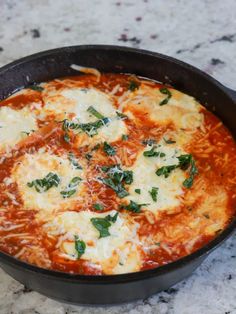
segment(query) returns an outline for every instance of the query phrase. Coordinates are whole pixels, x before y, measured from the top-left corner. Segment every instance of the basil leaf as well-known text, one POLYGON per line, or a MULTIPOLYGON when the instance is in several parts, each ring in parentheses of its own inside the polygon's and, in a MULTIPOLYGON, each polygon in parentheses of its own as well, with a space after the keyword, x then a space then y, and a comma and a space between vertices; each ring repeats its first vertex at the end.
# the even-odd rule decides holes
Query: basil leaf
POLYGON ((82 124, 71 121, 70 121, 67 119, 63 120, 62 129, 66 132, 67 132, 71 129, 72 130, 80 130, 83 132, 84 132, 91 137, 98 134, 97 130, 103 126, 109 123, 110 121, 109 119, 104 117, 104 118, 98 120, 94 122, 88 123, 82 123, 82 124))
POLYGON ((102 178, 101 181, 106 185, 115 191, 115 192, 119 198, 123 198, 128 195, 130 194, 126 191, 126 190, 121 183, 115 183, 112 178, 102 178))
POLYGON ((105 118, 98 120, 94 122, 89 123, 79 124, 78 127, 80 129, 84 132, 91 137, 98 134, 98 129, 109 123, 110 120, 108 118, 105 118))
POLYGON ((133 173, 134 172, 130 171, 126 170, 128 171, 123 171, 123 179, 125 183, 129 185, 132 184, 133 180, 133 173))
POLYGON ((41 92, 45 89, 39 85, 31 85, 29 86, 28 87, 28 88, 35 91, 41 92))
POLYGON ((171 165, 167 166, 164 166, 160 168, 156 171, 156 175, 160 176, 163 175, 164 175, 165 178, 167 178, 173 170, 177 168, 179 166, 175 165, 171 165))
POLYGON ((141 208, 142 206, 146 206, 150 204, 138 204, 135 202, 131 200, 129 204, 127 205, 122 204, 120 207, 120 208, 125 209, 129 211, 131 211, 135 213, 139 213, 141 212, 141 208))
POLYGON ((75 249, 77 253, 77 259, 81 259, 80 258, 85 252, 86 246, 85 242, 79 239, 78 236, 76 236, 74 237, 75 241, 75 249))
POLYGON ((158 104, 161 106, 165 105, 169 102, 169 98, 170 99, 172 95, 170 91, 166 88, 161 88, 159 89, 162 94, 167 95, 167 97, 158 104))
POLYGON ((195 176, 198 172, 198 170, 197 170, 195 162, 193 158, 191 158, 190 165, 191 165, 190 170, 190 174, 189 178, 185 179, 183 183, 183 186, 187 188, 191 188, 193 184, 193 181, 195 176))
POLYGON ((68 154, 68 158, 71 163, 74 167, 76 169, 82 169, 82 168, 77 161, 75 155, 74 156, 73 152, 69 152, 68 154))
POLYGON ((110 225, 111 227, 111 223, 115 223, 117 219, 118 215, 118 211, 114 216, 108 215, 106 217, 102 218, 92 218, 90 219, 93 225, 99 232, 99 238, 106 237, 110 235, 109 230, 110 225))
POLYGON ((119 111, 116 111, 117 118, 121 120, 129 119, 128 118, 128 116, 119 111))
POLYGON ((122 136, 122 140, 125 141, 129 140, 128 139, 128 135, 124 134, 122 136))
POLYGON ((64 140, 68 143, 70 143, 70 138, 68 133, 65 133, 64 136, 64 140))
POLYGON ((140 194, 141 194, 141 189, 135 189, 135 193, 140 194))
POLYGON ((86 152, 85 157, 89 162, 91 160, 93 156, 92 155, 91 153, 87 153, 86 152))
POLYGON ((110 235, 109 230, 108 230, 111 225, 111 223, 108 219, 104 218, 92 218, 90 219, 93 225, 99 232, 99 238, 101 238, 106 237, 110 235))
POLYGON ((128 193, 123 185, 124 183, 127 184, 131 184, 133 181, 133 172, 131 171, 123 171, 119 165, 114 165, 112 166, 105 166, 101 167, 102 171, 106 173, 108 177, 104 178, 100 178, 100 179, 104 184, 113 189, 116 193, 118 197, 122 198, 130 194, 128 193))
POLYGON ((93 203, 93 208, 96 210, 103 210, 104 208, 104 206, 103 205, 99 203, 95 203, 94 205, 93 203))
POLYGON ((103 149, 106 154, 110 156, 114 156, 116 153, 116 149, 106 142, 104 142, 104 144, 103 149))
POLYGON ((104 116, 97 111, 93 106, 91 106, 86 110, 97 118, 100 119, 104 119, 104 116))
POLYGON ((152 187, 151 191, 149 191, 149 193, 151 196, 154 202, 157 202, 157 197, 159 188, 157 187, 152 187))
POLYGON ((117 221, 118 213, 119 215, 118 211, 114 216, 109 215, 105 217, 108 221, 115 223, 117 221))
POLYGON ((177 157, 179 161, 179 166, 181 169, 186 170, 189 166, 192 161, 192 155, 190 154, 184 154, 186 155, 181 155, 178 157, 177 157))
POLYGON ((157 146, 153 146, 149 151, 144 151, 143 154, 145 157, 158 157, 160 153, 155 151, 156 147, 157 146))
POLYGON ((37 179, 27 183, 27 186, 31 188, 32 187, 34 187, 37 192, 41 193, 49 190, 50 188, 59 186, 60 180, 60 179, 58 175, 54 173, 50 172, 45 177, 41 179, 37 179))
POLYGON ((95 145, 92 149, 92 151, 95 151, 99 149, 100 148, 100 144, 99 143, 95 145))
POLYGON ((143 140, 142 143, 142 144, 146 145, 151 146, 154 144, 156 144, 156 140, 154 139, 145 139, 147 140, 143 140))
POLYGON ((70 182, 66 188, 64 188, 66 189, 60 192, 60 193, 63 197, 64 198, 68 198, 75 194, 77 190, 77 188, 76 188, 82 180, 80 177, 74 177, 70 182))
POLYGON ((190 166, 189 176, 188 178, 184 180, 183 185, 184 187, 188 188, 192 187, 193 183, 194 177, 198 172, 195 162, 191 154, 185 154, 177 157, 179 161, 179 163, 178 165, 174 165, 164 166, 160 168, 156 171, 156 175, 160 176, 163 175, 166 179, 175 168, 180 168, 183 170, 187 170, 190 166))
POLYGON ((139 88, 139 84, 140 85, 137 81, 133 80, 130 80, 128 87, 128 88, 130 91, 134 91, 139 88))
POLYGON ((172 144, 176 143, 176 141, 169 139, 167 139, 163 138, 166 144, 172 144))

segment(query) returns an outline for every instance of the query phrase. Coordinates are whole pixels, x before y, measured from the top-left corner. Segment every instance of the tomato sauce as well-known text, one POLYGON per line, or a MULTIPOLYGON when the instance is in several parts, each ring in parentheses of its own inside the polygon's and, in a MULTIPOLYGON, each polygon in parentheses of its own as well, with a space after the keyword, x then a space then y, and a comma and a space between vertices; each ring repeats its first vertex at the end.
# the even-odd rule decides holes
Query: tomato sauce
MULTIPOLYGON (((65 272, 92 275, 102 275, 102 270, 98 267, 92 267, 87 261, 66 259, 58 254, 57 237, 48 237, 43 228, 44 221, 39 221, 35 218, 37 214, 37 207, 33 210, 25 210, 23 202, 16 183, 4 184, 10 176, 13 168, 24 154, 36 152, 43 147, 59 155, 72 151, 76 157, 83 158, 90 153, 90 157, 86 159, 88 173, 88 179, 86 185, 89 201, 85 204, 77 204, 70 210, 79 211, 88 209, 95 212, 94 203, 100 203, 104 205, 102 212, 113 210, 124 212, 120 207, 120 201, 114 191, 92 178, 102 174, 97 170, 104 166, 110 166, 116 164, 116 159, 110 156, 106 156, 101 146, 94 150, 88 145, 79 148, 75 146, 76 136, 69 131, 70 139, 69 143, 65 141, 62 126, 62 121, 53 120, 53 116, 38 119, 39 130, 31 134, 24 140, 13 148, 9 156, 2 152, 3 160, 0 164, 0 200, 2 209, 0 213, 0 250, 15 256, 22 250, 34 245, 41 247, 45 250, 50 266, 44 267, 65 272)), ((200 196, 194 204, 182 203, 174 213, 162 212, 158 213, 154 225, 147 219, 144 212, 138 214, 130 212, 130 215, 140 226, 137 234, 141 237, 154 236, 150 244, 151 248, 147 253, 142 253, 143 259, 141 270, 157 267, 174 261, 195 251, 213 239, 217 234, 204 234, 204 230, 209 219, 207 212, 201 222, 203 234, 196 234, 191 230, 189 226, 199 214, 198 207, 202 201, 200 196), (170 232, 174 229, 181 230, 174 235, 170 232), (189 245, 193 237, 195 238, 194 245, 189 245)), ((227 216, 224 225, 226 226, 235 214, 236 204, 236 146, 233 138, 229 131, 216 116, 202 108, 205 130, 198 129, 192 140, 186 147, 187 151, 191 153, 195 159, 199 174, 209 185, 213 183, 224 187, 227 194, 227 204, 225 209, 227 216)), ((122 163, 122 167, 129 167, 133 165, 140 151, 145 148, 144 139, 154 139, 158 142, 166 132, 174 131, 175 127, 172 123, 161 125, 150 119, 149 115, 138 110, 131 110, 136 119, 123 119, 129 134, 127 140, 119 139, 112 144, 116 151, 116 155, 122 163)), ((79 86, 85 88, 94 87, 105 93, 111 93, 116 88, 114 95, 114 102, 117 109, 119 105, 117 98, 123 95, 127 90, 132 77, 120 74, 103 74, 99 82, 93 75, 84 75, 59 79, 51 83, 50 87, 60 91, 69 80, 70 86, 79 86)), ((7 106, 18 110, 30 105, 32 102, 44 104, 43 92, 31 91, 26 94, 20 94, 0 102, 0 107, 7 106)), ((30 262, 26 254, 19 255, 20 259, 30 262)), ((161 88, 161 84, 155 83, 152 87, 161 88)), ((33 262, 43 267, 43 263, 33 262)))

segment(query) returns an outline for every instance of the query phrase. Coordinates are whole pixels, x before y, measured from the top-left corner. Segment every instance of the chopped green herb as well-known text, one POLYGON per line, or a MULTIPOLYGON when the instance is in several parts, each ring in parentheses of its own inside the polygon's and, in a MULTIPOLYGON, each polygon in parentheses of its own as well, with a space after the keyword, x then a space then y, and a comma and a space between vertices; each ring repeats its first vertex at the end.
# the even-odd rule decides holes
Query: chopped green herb
POLYGON ((41 179, 37 179, 27 183, 27 186, 31 188, 32 187, 34 187, 37 192, 41 193, 49 190, 50 188, 59 186, 60 180, 60 179, 58 175, 54 173, 50 172, 45 177, 41 179))
POLYGON ((101 181, 106 185, 112 189, 114 190, 118 197, 123 198, 128 195, 129 195, 129 194, 121 183, 115 183, 113 179, 111 178, 102 178, 101 181))
POLYGON ((173 170, 177 168, 177 165, 170 165, 168 166, 164 166, 160 168, 156 171, 156 175, 160 176, 163 175, 164 175, 165 178, 167 178, 173 170))
POLYGON ((167 97, 158 104, 161 106, 165 105, 169 102, 169 98, 170 99, 172 95, 170 91, 166 88, 160 88, 160 92, 165 95, 167 95, 167 97))
POLYGON ((100 144, 99 143, 95 145, 92 149, 92 151, 95 151, 99 149, 100 148, 100 144))
POLYGON ((166 154, 162 152, 160 152, 160 156, 161 158, 166 156, 166 154))
POLYGON ((75 154, 74 156, 73 152, 69 152, 68 154, 68 158, 71 163, 74 167, 76 169, 82 169, 82 167, 81 167, 76 159, 75 154))
POLYGON ((64 137, 65 142, 70 143, 70 138, 68 133, 67 132, 65 133, 63 139, 64 137))
POLYGON ((122 136, 122 140, 125 141, 127 141, 129 137, 127 136, 129 135, 123 134, 122 136))
POLYGON ((116 222, 118 214, 118 211, 113 217, 109 215, 103 218, 92 218, 90 219, 93 225, 99 232, 99 237, 101 238, 106 237, 110 235, 109 231, 109 227, 114 223, 116 222))
POLYGON ((183 170, 187 170, 189 167, 190 165, 190 172, 189 170, 190 176, 186 179, 184 180, 183 185, 184 187, 189 188, 191 187, 193 183, 194 177, 198 172, 195 162, 191 154, 184 154, 186 155, 181 155, 178 157, 179 163, 178 165, 174 165, 164 166, 160 168, 156 171, 156 174, 159 176, 164 175, 165 178, 167 178, 173 170, 177 168, 181 168, 183 170))
POLYGON ((109 119, 108 118, 104 118, 91 123, 88 123, 80 124, 79 127, 82 131, 86 133, 91 137, 98 134, 97 130, 105 125, 109 123, 109 119))
POLYGON ((194 177, 198 172, 195 162, 191 154, 184 154, 186 155, 182 155, 176 158, 180 159, 179 160, 179 167, 184 170, 188 169, 190 165, 190 172, 189 170, 190 175, 189 178, 185 179, 183 183, 183 186, 187 188, 191 188, 193 184, 194 177))
POLYGON ((114 178, 115 180, 115 181, 119 182, 123 181, 127 184, 131 184, 133 181, 133 172, 131 171, 126 170, 122 170, 119 164, 115 165, 109 166, 105 166, 101 167, 102 171, 106 173, 108 173, 109 176, 114 178))
POLYGON ((86 110, 97 118, 100 119, 104 119, 105 117, 101 114, 92 106, 91 106, 86 110))
POLYGON ((130 80, 128 87, 128 88, 130 91, 134 91, 139 88, 139 84, 140 85, 137 81, 133 80, 130 80))
POLYGON ((157 202, 157 197, 159 188, 155 187, 152 187, 151 191, 149 191, 149 193, 151 196, 154 202, 157 202))
POLYGON ((101 166, 101 170, 106 173, 107 171, 108 173, 109 169, 113 169, 111 168, 115 167, 115 165, 113 166, 101 166))
POLYGON ((198 172, 197 168, 196 167, 195 161, 192 159, 190 163, 191 165, 190 171, 190 175, 189 178, 185 179, 183 183, 184 187, 189 188, 191 188, 193 184, 194 177, 198 172))
POLYGON ((202 215, 207 219, 211 219, 210 218, 209 214, 206 213, 202 215))
POLYGON ((126 170, 128 171, 123 171, 123 180, 125 183, 130 185, 133 181, 133 172, 131 171, 126 170))
POLYGON ((103 210, 104 208, 104 206, 103 205, 99 203, 95 203, 94 205, 93 203, 93 208, 96 210, 103 210))
POLYGON ((116 111, 116 112, 118 119, 123 120, 128 119, 128 116, 119 111, 116 111))
POLYGON ((107 118, 103 118, 94 122, 88 123, 82 123, 82 124, 70 121, 67 119, 63 120, 62 129, 66 132, 67 132, 71 129, 72 130, 81 130, 81 131, 86 133, 87 134, 91 137, 98 134, 97 130, 103 126, 109 123, 110 120, 107 118))
POLYGON ((147 140, 143 140, 142 143, 142 144, 146 145, 151 146, 154 144, 156 144, 156 140, 154 139, 145 139, 147 140))
POLYGON ((140 194, 141 194, 141 189, 135 189, 135 193, 140 194))
POLYGON ((105 217, 108 221, 115 223, 117 221, 118 213, 119 215, 118 211, 114 216, 111 216, 110 214, 105 217))
POLYGON ((66 190, 61 191, 60 193, 63 197, 64 198, 68 198, 75 194, 77 189, 76 187, 77 187, 82 180, 80 177, 74 177, 70 182, 68 185, 65 189, 66 190))
POLYGON ((190 154, 184 154, 186 155, 181 155, 178 157, 177 157, 179 161, 179 167, 184 170, 186 170, 189 166, 192 160, 192 155, 190 154))
POLYGON ((141 212, 141 208, 142 206, 146 206, 150 204, 138 204, 135 202, 131 200, 129 204, 128 205, 124 205, 124 204, 120 206, 120 208, 125 209, 129 211, 131 211, 135 213, 139 213, 141 212))
POLYGON ((92 156, 92 154, 91 153, 87 153, 86 152, 85 157, 88 161, 91 160, 92 156))
POLYGON ((118 196, 118 197, 122 198, 128 195, 130 193, 128 193, 123 185, 124 183, 127 184, 131 184, 133 181, 133 172, 131 171, 123 171, 119 165, 114 165, 112 166, 105 166, 101 167, 101 170, 107 174, 107 178, 100 178, 101 181, 106 185, 115 191, 118 196))
POLYGON ((104 142, 104 144, 103 149, 106 154, 110 156, 114 156, 116 153, 116 149, 106 142, 104 142))
POLYGON ((78 236, 76 236, 74 237, 75 241, 75 249, 77 253, 77 259, 81 259, 80 258, 85 252, 86 246, 85 242, 79 239, 78 236))
POLYGON ((155 245, 160 246, 160 242, 155 242, 155 245))
POLYGON ((45 89, 41 86, 37 85, 30 85, 32 86, 28 86, 28 88, 35 91, 41 92, 45 89))
POLYGON ((155 151, 156 147, 157 146, 153 146, 149 151, 144 151, 143 154, 145 157, 158 157, 160 153, 161 152, 157 152, 155 151))
POLYGON ((166 144, 172 144, 176 143, 176 141, 169 139, 167 139, 163 138, 166 144))
POLYGON ((69 129, 77 129, 79 124, 75 122, 71 121, 67 120, 69 119, 64 119, 62 122, 62 127, 63 131, 69 131, 69 129))

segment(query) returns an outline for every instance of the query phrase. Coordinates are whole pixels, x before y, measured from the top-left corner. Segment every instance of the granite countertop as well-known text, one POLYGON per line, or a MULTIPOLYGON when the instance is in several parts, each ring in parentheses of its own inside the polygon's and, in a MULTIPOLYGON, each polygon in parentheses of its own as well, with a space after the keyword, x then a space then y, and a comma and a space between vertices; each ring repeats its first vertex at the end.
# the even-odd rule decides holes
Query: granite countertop
MULTIPOLYGON (((203 0, 199 1, 189 0, 75 0, 42 0, 38 1, 30 0, 0 0, 0 66, 19 58, 36 52, 61 46, 80 44, 113 44, 153 50, 178 58, 194 65, 207 72, 226 85, 236 90, 236 0, 203 0)), ((198 270, 189 278, 165 292, 160 293, 147 299, 119 306, 99 307, 72 306, 54 301, 24 287, 0 270, 0 314, 52 314, 125 313, 136 314, 140 313, 173 314, 236 314, 236 234, 210 255, 198 270)))

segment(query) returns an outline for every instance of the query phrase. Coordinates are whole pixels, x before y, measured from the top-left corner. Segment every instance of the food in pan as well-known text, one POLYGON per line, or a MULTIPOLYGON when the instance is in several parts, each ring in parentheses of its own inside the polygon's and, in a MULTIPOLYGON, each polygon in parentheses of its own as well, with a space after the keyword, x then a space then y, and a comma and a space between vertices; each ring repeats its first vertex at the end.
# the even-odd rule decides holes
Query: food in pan
POLYGON ((87 74, 57 79, 22 89, 0 103, 0 250, 28 263, 53 270, 85 275, 120 274, 140 271, 157 267, 169 263, 194 252, 216 237, 230 222, 235 215, 236 201, 236 146, 231 134, 219 119, 200 104, 192 97, 172 88, 153 81, 126 74, 101 74, 95 70, 78 68, 87 74))

